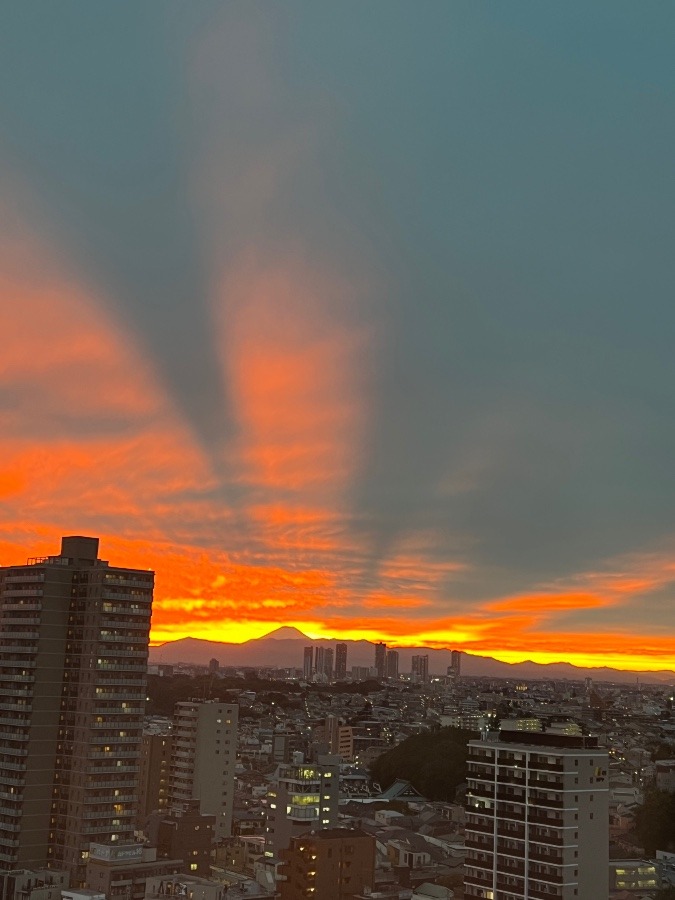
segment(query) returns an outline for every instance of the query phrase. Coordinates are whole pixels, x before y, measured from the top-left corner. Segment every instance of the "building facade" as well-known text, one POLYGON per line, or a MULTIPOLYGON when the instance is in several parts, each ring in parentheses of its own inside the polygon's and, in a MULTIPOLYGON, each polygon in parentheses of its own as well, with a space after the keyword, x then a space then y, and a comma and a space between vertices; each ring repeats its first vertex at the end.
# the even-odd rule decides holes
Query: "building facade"
POLYGON ((375 665, 376 675, 378 679, 383 679, 386 675, 386 667, 387 647, 385 643, 380 642, 375 645, 375 665))
POLYGON ((317 830, 292 838, 288 849, 281 851, 282 865, 280 869, 281 880, 279 896, 280 900, 304 900, 308 897, 314 897, 318 900, 352 900, 361 892, 374 887, 375 853, 375 838, 359 829, 337 827, 317 830))
POLYGON ((316 763, 297 762, 290 765, 280 765, 275 775, 274 783, 268 794, 268 816, 265 832, 265 856, 278 858, 280 851, 288 847, 292 837, 312 828, 335 827, 338 821, 340 756, 326 754, 319 756, 316 763))
POLYGON ((156 849, 146 847, 138 843, 131 842, 118 844, 92 844, 86 868, 86 885, 90 891, 99 892, 108 900, 141 900, 145 897, 147 879, 153 876, 166 876, 182 871, 182 860, 158 860, 156 849))
POLYGON ((598 747, 597 738, 541 733, 501 732, 498 738, 469 742, 466 836, 467 856, 464 896, 492 900, 540 900, 606 897, 608 888, 608 757, 606 751, 598 747))
POLYGON ((116 567, 98 558, 98 538, 74 536, 63 538, 59 554, 0 569, 0 791, 3 813, 0 819, 0 869, 48 867, 69 872, 72 886, 82 886, 90 841, 123 841, 132 837, 137 813, 138 772, 146 687, 146 674, 154 572, 116 567))
POLYGON ((166 811, 168 807, 169 793, 169 783, 172 743, 172 734, 144 733, 142 737, 139 784, 139 805, 137 821, 138 827, 142 828, 149 815, 156 810, 166 811))
POLYGON ((412 657, 411 674, 423 682, 427 682, 429 679, 429 657, 426 653, 425 655, 415 655, 412 657))
POLYGON ((345 681, 347 676, 347 656, 348 648, 346 643, 337 643, 335 649, 335 679, 338 681, 345 681))
POLYGON ((216 816, 215 839, 220 840, 231 835, 234 792, 238 721, 238 706, 214 700, 203 701, 194 700, 178 702, 175 709, 169 788, 169 808, 176 806, 180 810, 187 801, 198 798, 201 812, 216 816))
POLYGON ((312 646, 304 647, 303 660, 303 676, 306 681, 311 681, 314 673, 314 649, 312 646))

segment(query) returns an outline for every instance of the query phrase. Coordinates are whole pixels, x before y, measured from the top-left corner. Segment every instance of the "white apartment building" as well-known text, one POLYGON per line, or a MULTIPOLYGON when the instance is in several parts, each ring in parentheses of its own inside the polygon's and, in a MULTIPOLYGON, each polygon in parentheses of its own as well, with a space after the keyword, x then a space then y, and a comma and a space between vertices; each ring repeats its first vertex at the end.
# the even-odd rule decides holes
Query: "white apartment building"
POLYGON ((238 706, 214 700, 193 700, 176 703, 169 782, 169 807, 178 806, 191 799, 198 799, 200 803, 200 813, 216 815, 215 840, 230 836, 231 832, 234 795, 238 721, 238 706))
POLYGON ((608 755, 598 745, 597 738, 549 733, 527 733, 502 731, 499 737, 470 741, 469 748, 466 836, 467 853, 464 897, 488 900, 599 900, 608 893, 608 755))
POLYGON ((336 827, 338 822, 340 756, 327 754, 319 756, 316 763, 298 762, 280 765, 275 774, 274 783, 268 793, 268 813, 265 838, 265 857, 278 857, 280 850, 288 848, 292 837, 312 829, 336 827))

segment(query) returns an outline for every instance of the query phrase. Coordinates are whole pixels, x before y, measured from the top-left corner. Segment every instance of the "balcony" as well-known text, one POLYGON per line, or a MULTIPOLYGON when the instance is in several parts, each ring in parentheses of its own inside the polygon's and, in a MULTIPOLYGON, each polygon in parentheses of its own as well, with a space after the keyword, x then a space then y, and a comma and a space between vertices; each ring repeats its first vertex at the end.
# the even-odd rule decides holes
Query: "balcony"
POLYGON ((509 876, 521 878, 525 878, 525 867, 524 862, 518 862, 514 861, 510 863, 502 857, 497 860, 497 872, 498 880, 504 879, 504 876, 509 876))
MULTIPOLYGON (((111 603, 109 599, 104 599, 102 611, 103 615, 110 614, 123 614, 125 615, 148 618, 150 611, 150 605, 146 608, 135 608, 130 606, 122 605, 115 603, 111 603)), ((134 602, 137 602, 139 598, 135 598, 134 602)))
POLYGON ((493 835, 495 828, 495 820, 491 818, 484 821, 478 822, 467 820, 466 827, 466 831, 493 835))
POLYGON ((116 720, 114 723, 109 721, 92 723, 95 729, 106 729, 119 728, 131 732, 138 732, 122 736, 115 730, 106 734, 94 733, 89 741, 96 744, 107 743, 113 744, 136 742, 140 744, 142 737, 138 720, 133 720, 127 723, 122 721, 116 720))
MULTIPOLYGON (((108 586, 112 585, 126 587, 137 587, 146 589, 148 592, 152 591, 154 581, 143 580, 131 577, 119 576, 105 577, 103 588, 104 596, 108 592, 104 589, 108 586)), ((135 602, 143 598, 133 595, 135 602)))
POLYGON ((556 816, 550 817, 544 814, 542 811, 531 808, 529 815, 529 822, 536 824, 543 825, 550 828, 560 828, 564 826, 564 820, 563 816, 556 816))
POLYGON ((553 853, 541 851, 530 845, 528 855, 530 860, 550 865, 563 865, 563 853, 553 853))
POLYGON ((0 742, 4 741, 25 742, 29 740, 29 735, 23 730, 15 732, 14 731, 0 730, 0 742))
POLYGON ((524 840, 526 836, 526 826, 499 822, 497 830, 498 837, 507 839, 520 840, 524 840))
MULTIPOLYGON (((8 717, 0 715, 0 725, 7 725, 12 727, 27 728, 30 724, 28 716, 22 717, 8 717)), ((21 711, 25 711, 23 708, 21 711)))
POLYGON ((534 775, 531 775, 528 781, 528 785, 531 787, 547 791, 560 791, 564 789, 564 779, 555 779, 551 780, 534 775))
POLYGON ((531 757, 529 768, 530 772, 538 771, 539 772, 557 772, 561 773, 564 772, 564 765, 561 763, 551 763, 544 761, 540 761, 534 762, 531 757))
POLYGON ((491 835, 475 834, 474 836, 465 838, 465 846, 469 849, 473 849, 483 851, 492 852, 494 845, 494 837, 491 835))
POLYGON ((145 673, 147 668, 145 664, 140 663, 136 665, 127 664, 123 664, 112 661, 113 662, 98 663, 96 668, 99 673, 125 671, 141 673, 145 673))
POLYGON ((5 583, 10 584, 33 583, 44 582, 44 573, 34 572, 26 574, 8 574, 5 578, 5 583))
POLYGON ((530 845, 535 844, 558 847, 564 845, 564 838, 560 835, 544 835, 539 833, 537 829, 531 829, 530 830, 529 841, 530 845))
MULTIPOLYGON (((9 602, 5 601, 0 604, 0 608, 4 611, 31 612, 40 612, 42 608, 41 602, 24 602, 26 603, 13 602, 10 600, 9 602)), ((25 594, 21 594, 21 596, 26 596, 25 594)))
POLYGON ((562 897, 561 889, 554 889, 554 891, 544 891, 536 888, 530 883, 528 887, 528 897, 532 900, 555 900, 555 898, 562 897))
POLYGON ((131 758, 137 758, 139 755, 139 751, 125 750, 121 751, 112 749, 109 751, 92 750, 87 753, 87 758, 92 759, 108 759, 131 758))
POLYGON ((534 797, 530 794, 529 803, 530 807, 554 809, 560 810, 564 808, 564 803, 562 799, 550 799, 542 797, 534 797))

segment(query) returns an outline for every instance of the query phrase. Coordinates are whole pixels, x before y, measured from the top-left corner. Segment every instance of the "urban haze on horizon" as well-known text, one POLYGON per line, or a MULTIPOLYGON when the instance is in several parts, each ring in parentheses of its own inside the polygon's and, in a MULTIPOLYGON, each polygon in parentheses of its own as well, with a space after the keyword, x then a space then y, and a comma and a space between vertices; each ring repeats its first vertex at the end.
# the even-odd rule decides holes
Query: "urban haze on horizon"
POLYGON ((449 648, 505 662, 558 662, 635 671, 675 670, 675 527, 673 334, 675 86, 671 49, 675 10, 670 4, 588 3, 386 3, 239 2, 71 3, 10 5, 4 12, 0 40, 0 334, 0 566, 54 552, 62 535, 99 535, 104 558, 156 574, 151 639, 155 645, 185 637, 240 643, 285 625, 298 628, 311 639, 384 641, 389 647, 449 648))

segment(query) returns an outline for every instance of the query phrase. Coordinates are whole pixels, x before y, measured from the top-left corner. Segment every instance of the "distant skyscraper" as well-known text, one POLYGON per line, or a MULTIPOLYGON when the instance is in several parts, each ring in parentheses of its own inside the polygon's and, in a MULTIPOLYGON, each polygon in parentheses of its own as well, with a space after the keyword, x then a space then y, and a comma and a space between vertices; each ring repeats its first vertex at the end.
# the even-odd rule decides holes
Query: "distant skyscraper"
POLYGON ((337 681, 345 681, 347 674, 347 643, 337 643, 335 650, 335 677, 337 681))
POLYGON ((384 678, 386 675, 386 661, 387 647, 385 643, 380 642, 375 645, 375 664, 376 674, 378 678, 384 678))
POLYGON ((219 662, 217 658, 212 658, 209 663, 208 670, 209 668, 209 673, 213 674, 217 674, 219 671, 219 662))
POLYGON ((196 700, 178 702, 175 709, 169 788, 169 808, 181 805, 193 799, 198 799, 201 813, 216 815, 215 833, 216 839, 230 837, 233 809, 238 723, 238 706, 215 700, 201 701, 196 700))
POLYGON ((457 680, 461 674, 461 651, 453 650, 451 653, 451 663, 447 670, 447 675, 457 680))
POLYGON ((328 681, 332 680, 333 674, 333 648, 325 648, 324 655, 324 660, 323 673, 328 681))
POLYGON ((0 737, 0 789, 3 809, 0 818, 0 869, 49 867, 69 870, 73 886, 83 885, 90 842, 133 840, 138 800, 138 775, 146 685, 148 642, 154 575, 151 571, 113 567, 98 558, 98 538, 73 536, 63 538, 59 555, 28 560, 28 564, 0 568, 0 686, 4 723, 0 737))
POLYGON ((560 898, 564 900, 586 900, 608 896, 608 754, 598 744, 597 738, 541 733, 502 732, 499 739, 469 741, 466 837, 467 854, 464 892, 467 898, 560 898))
POLYGON ((310 646, 304 648, 303 663, 303 676, 306 681, 310 681, 312 678, 314 669, 313 666, 313 662, 314 648, 310 646))
POLYGON ((388 650, 386 656, 386 674, 387 678, 397 679, 399 674, 399 655, 397 650, 388 650))
POLYGON ((429 675, 429 657, 426 655, 416 655, 412 657, 412 676, 418 676, 421 681, 424 682, 428 681, 429 675))

